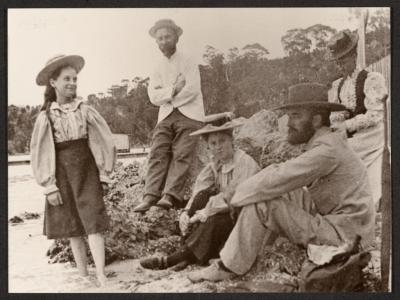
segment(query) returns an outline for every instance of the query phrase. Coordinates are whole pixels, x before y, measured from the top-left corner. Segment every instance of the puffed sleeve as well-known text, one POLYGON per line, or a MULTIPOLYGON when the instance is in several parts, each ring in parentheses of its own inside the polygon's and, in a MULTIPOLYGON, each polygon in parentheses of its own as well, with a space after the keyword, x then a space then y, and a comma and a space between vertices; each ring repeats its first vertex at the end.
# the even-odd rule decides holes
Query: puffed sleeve
POLYGON ((212 186, 215 182, 215 173, 212 167, 212 163, 208 163, 202 170, 197 177, 194 185, 192 195, 187 204, 185 208, 185 210, 190 210, 190 208, 196 195, 201 191, 206 189, 212 186))
POLYGON ((211 216, 223 212, 229 211, 230 202, 235 192, 238 185, 255 174, 260 171, 260 168, 253 158, 243 152, 241 152, 238 159, 233 171, 233 179, 225 189, 218 194, 214 196, 212 196, 204 209, 204 213, 208 216, 211 216))
POLYGON ((365 93, 364 105, 366 109, 366 113, 357 115, 353 118, 345 121, 347 131, 352 132, 357 131, 361 129, 371 127, 376 125, 383 121, 383 103, 382 101, 384 97, 388 92, 386 86, 384 77, 380 73, 376 72, 369 72, 365 81, 364 86, 364 95, 365 93))
POLYGON ((100 181, 106 183, 110 183, 109 174, 113 171, 116 160, 116 149, 112 134, 109 127, 103 117, 92 107, 83 103, 82 107, 86 110, 89 146, 96 162, 99 171, 100 177, 100 181))
POLYGON ((55 149, 51 126, 45 111, 39 112, 39 114, 35 122, 30 144, 31 164, 34 176, 39 185, 43 186, 45 189, 44 194, 49 194, 59 190, 56 185, 55 170, 55 149))

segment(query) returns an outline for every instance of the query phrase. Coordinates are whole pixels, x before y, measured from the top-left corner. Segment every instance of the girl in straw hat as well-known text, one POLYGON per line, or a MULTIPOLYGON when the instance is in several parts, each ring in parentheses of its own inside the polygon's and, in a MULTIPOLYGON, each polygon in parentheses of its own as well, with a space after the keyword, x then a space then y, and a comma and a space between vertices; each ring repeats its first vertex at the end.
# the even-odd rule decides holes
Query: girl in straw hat
POLYGON ((88 235, 88 241, 96 267, 97 278, 101 286, 107 281, 104 271, 105 260, 104 239, 102 233, 108 228, 108 220, 103 199, 103 193, 107 187, 109 180, 108 175, 113 169, 115 161, 116 153, 111 132, 105 121, 96 110, 85 104, 81 98, 76 97, 77 75, 84 65, 84 59, 76 55, 62 55, 51 58, 37 76, 36 81, 38 85, 45 86, 44 103, 35 123, 31 141, 31 162, 34 175, 38 183, 45 188, 46 197, 44 223, 44 234, 50 239, 69 238, 75 261, 80 275, 88 276, 86 248, 83 236, 88 235))
MULTIPOLYGON (((206 142, 211 156, 210 161, 197 177, 192 196, 180 217, 180 228, 184 237, 184 243, 179 250, 169 256, 144 258, 140 262, 142 267, 150 269, 164 269, 176 265, 176 270, 184 267, 191 263, 206 264, 209 259, 218 257, 219 251, 223 246, 235 223, 230 214, 229 202, 235 191, 237 185, 260 170, 257 163, 248 155, 239 149, 234 149, 232 131, 238 124, 227 120, 230 116, 226 117, 222 114, 217 114, 218 118, 209 123, 203 128, 192 133, 191 135, 201 135, 206 142), (193 228, 188 234, 189 225, 193 228)), ((206 118, 212 120, 212 116, 206 118)))

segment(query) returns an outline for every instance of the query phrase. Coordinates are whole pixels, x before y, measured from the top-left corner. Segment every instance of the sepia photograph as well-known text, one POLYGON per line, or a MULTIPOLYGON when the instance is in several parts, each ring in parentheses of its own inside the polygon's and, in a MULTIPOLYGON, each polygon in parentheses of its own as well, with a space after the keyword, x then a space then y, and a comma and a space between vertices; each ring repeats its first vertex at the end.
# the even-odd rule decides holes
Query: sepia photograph
POLYGON ((391 7, 312 7, 226 8, 8 8, 7 16, 8 278, 8 293, 376 293, 392 291, 391 80, 391 7))

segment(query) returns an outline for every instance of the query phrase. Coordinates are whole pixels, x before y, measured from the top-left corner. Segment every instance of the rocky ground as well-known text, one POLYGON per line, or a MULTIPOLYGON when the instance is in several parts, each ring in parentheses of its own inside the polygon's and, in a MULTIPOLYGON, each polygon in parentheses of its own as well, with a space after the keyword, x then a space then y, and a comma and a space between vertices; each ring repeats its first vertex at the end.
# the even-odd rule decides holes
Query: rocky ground
MULTIPOLYGON (((187 278, 188 273, 201 267, 191 266, 177 273, 171 270, 155 271, 145 270, 139 266, 138 259, 151 255, 161 255, 170 254, 179 247, 180 241, 178 222, 179 211, 173 210, 167 211, 154 207, 145 214, 133 213, 133 208, 140 200, 143 192, 146 164, 135 162, 128 165, 119 164, 114 173, 110 190, 105 199, 110 219, 110 229, 106 235, 106 259, 109 284, 103 291, 110 292, 244 292, 295 291, 298 285, 298 275, 306 256, 305 250, 299 248, 283 238, 279 238, 272 247, 267 247, 260 253, 256 264, 248 274, 242 277, 219 283, 204 282, 193 285, 187 278)), ((95 285, 95 279, 93 269, 89 278, 83 279, 77 276, 73 264, 73 257, 67 241, 58 240, 44 250, 38 233, 41 228, 41 216, 37 214, 25 213, 9 219, 15 228, 24 224, 31 224, 18 232, 22 235, 32 235, 36 238, 25 239, 25 243, 36 243, 36 249, 45 252, 49 263, 48 268, 44 272, 44 265, 37 266, 36 272, 41 282, 48 277, 54 284, 45 286, 38 284, 34 274, 30 277, 20 277, 17 268, 13 276, 13 286, 17 287, 19 282, 27 285, 27 279, 36 280, 34 286, 44 291, 101 292, 95 285), (58 272, 63 275, 54 276, 58 272), (65 269, 60 269, 60 264, 65 269)), ((304 150, 303 146, 293 147, 286 142, 282 133, 278 132, 278 120, 276 114, 266 111, 262 111, 247 120, 242 120, 244 125, 235 132, 236 146, 246 151, 264 167, 272 163, 278 163, 299 155, 304 150)), ((377 247, 372 253, 371 261, 364 270, 364 282, 360 290, 371 292, 380 291, 380 252, 377 247)), ((207 160, 204 144, 198 148, 198 157, 195 167, 191 169, 193 179, 207 160)), ((380 245, 381 225, 380 214, 377 218, 377 245, 380 245)), ((189 198, 193 181, 188 182, 185 197, 189 198)), ((23 271, 29 273, 29 266, 23 271)))

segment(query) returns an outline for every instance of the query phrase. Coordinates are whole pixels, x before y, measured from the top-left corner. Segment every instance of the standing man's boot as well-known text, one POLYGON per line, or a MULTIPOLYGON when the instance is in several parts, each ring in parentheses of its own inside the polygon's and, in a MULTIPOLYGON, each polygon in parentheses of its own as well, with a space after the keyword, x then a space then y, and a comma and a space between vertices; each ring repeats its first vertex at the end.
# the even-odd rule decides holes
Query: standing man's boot
POLYGON ((157 206, 161 207, 165 209, 169 209, 175 206, 176 208, 178 205, 178 201, 172 196, 168 194, 164 194, 162 198, 157 202, 157 206))
POLYGON ((150 209, 150 207, 156 205, 159 199, 159 197, 152 195, 145 195, 141 204, 137 205, 133 210, 135 212, 144 212, 150 209))

